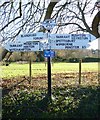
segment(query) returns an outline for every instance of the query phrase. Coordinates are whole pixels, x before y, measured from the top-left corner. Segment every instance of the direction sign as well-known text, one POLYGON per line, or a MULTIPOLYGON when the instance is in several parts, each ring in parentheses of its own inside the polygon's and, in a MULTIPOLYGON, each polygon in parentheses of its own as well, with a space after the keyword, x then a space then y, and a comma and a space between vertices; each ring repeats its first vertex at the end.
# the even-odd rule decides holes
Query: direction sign
POLYGON ((90 40, 88 41, 96 39, 96 37, 90 34, 50 34, 49 37, 50 39, 63 40, 90 40))
POLYGON ((16 51, 22 52, 29 51, 43 51, 42 43, 41 43, 38 41, 28 41, 26 42, 19 43, 17 42, 10 42, 4 45, 5 49, 6 49, 11 52, 16 51))
POLYGON ((49 30, 53 29, 57 24, 53 21, 55 20, 50 19, 46 19, 45 21, 41 23, 44 28, 48 30, 49 30))
POLYGON ((38 32, 36 33, 32 33, 22 34, 17 37, 16 40, 18 42, 32 41, 41 41, 47 38, 47 34, 42 32, 38 32))
POLYGON ((59 49, 57 50, 62 49, 85 49, 90 46, 89 45, 88 43, 95 39, 95 37, 89 34, 51 34, 49 37, 49 45, 51 49, 59 49))

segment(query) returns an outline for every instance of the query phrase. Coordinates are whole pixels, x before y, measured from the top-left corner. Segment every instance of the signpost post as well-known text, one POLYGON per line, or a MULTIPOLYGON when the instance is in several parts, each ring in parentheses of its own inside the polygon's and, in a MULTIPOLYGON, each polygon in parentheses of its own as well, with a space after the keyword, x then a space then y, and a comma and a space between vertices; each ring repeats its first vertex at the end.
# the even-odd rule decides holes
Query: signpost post
POLYGON ((47 64, 48 62, 47 66, 48 78, 48 95, 51 99, 51 93, 52 95, 51 90, 51 60, 49 56, 47 59, 47 64))
POLYGON ((51 91, 51 57, 54 57, 55 56, 55 52, 50 50, 45 50, 44 53, 44 57, 47 57, 47 66, 48 80, 48 95, 50 98, 51 99, 52 92, 51 91))
MULTIPOLYGON (((48 80, 48 96, 51 100, 52 91, 51 93, 51 58, 50 60, 51 55, 52 55, 50 51, 48 49, 49 55, 48 53, 49 56, 47 58, 47 66, 48 80)), ((48 31, 48 35, 50 34, 50 30, 55 26, 56 26, 56 23, 50 19, 45 20, 42 24, 42 26, 48 31)), ((51 49, 51 47, 49 43, 50 39, 50 36, 48 36, 48 38, 49 49, 51 49)))
MULTIPOLYGON (((54 21, 50 20, 47 20, 43 22, 42 25, 48 32, 48 33, 39 32, 35 33, 29 33, 18 36, 16 41, 14 42, 10 42, 3 45, 4 48, 11 52, 16 51, 20 52, 31 51, 41 51, 45 50, 44 53, 44 57, 47 57, 47 66, 48 82, 48 95, 51 99, 51 93, 52 95, 51 88, 51 60, 50 58, 55 56, 55 52, 51 50, 71 49, 69 50, 76 49, 85 49, 89 47, 89 43, 93 40, 96 38, 92 35, 88 34, 50 34, 50 30, 55 26, 57 25, 54 21), (47 42, 42 42, 45 41, 47 42)), ((79 67, 79 85, 81 81, 81 62, 80 60, 79 67)), ((30 82, 31 80, 31 69, 30 71, 30 82)), ((30 70, 31 68, 31 60, 30 62, 30 70)))

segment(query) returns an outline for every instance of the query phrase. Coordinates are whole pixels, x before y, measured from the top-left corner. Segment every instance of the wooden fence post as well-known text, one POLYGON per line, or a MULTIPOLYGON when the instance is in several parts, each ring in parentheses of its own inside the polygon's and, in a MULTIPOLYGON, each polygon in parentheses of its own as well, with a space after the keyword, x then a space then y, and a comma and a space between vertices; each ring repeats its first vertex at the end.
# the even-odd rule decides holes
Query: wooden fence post
POLYGON ((80 59, 79 62, 79 86, 81 83, 81 69, 82 59, 80 59))
POLYGON ((29 61, 29 84, 31 84, 31 78, 32 80, 31 76, 32 72, 31 65, 31 58, 29 61))

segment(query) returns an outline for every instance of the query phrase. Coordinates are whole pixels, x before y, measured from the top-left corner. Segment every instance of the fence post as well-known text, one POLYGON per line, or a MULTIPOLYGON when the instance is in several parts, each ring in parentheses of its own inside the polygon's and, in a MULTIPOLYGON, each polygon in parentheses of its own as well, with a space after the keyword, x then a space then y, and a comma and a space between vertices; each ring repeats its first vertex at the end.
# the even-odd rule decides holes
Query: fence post
POLYGON ((31 78, 32 80, 31 76, 32 72, 31 67, 31 58, 29 61, 29 85, 31 82, 31 78))
POLYGON ((79 86, 81 83, 81 67, 82 59, 79 59, 79 86))

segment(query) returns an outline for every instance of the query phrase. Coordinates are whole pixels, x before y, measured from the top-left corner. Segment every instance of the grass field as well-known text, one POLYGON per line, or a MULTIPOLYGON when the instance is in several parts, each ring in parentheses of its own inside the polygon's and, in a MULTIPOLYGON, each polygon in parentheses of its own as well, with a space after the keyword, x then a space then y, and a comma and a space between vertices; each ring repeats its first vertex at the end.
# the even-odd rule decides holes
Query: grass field
MULTIPOLYGON (((1 70, 1 75, 0 77, 3 78, 9 78, 17 76, 21 76, 25 75, 28 76, 29 74, 29 64, 21 64, 13 63, 8 66, 0 66, 1 70)), ((52 73, 57 73, 72 72, 78 72, 79 70, 79 63, 52 63, 52 73)), ((47 74, 47 65, 44 64, 46 63, 32 63, 32 76, 36 76, 42 74, 47 74)), ((98 63, 82 63, 82 72, 98 72, 98 63)))
POLYGON ((82 63, 82 65, 81 85, 80 86, 78 82, 79 78, 78 70, 79 72, 79 64, 77 63, 56 63, 52 64, 52 100, 48 99, 47 92, 48 91, 47 84, 47 65, 44 64, 46 63, 32 63, 32 80, 30 85, 28 81, 26 80, 29 80, 29 64, 19 64, 13 63, 8 66, 0 66, 1 67, 2 75, 2 96, 3 94, 2 101, 2 118, 5 120, 5 119, 10 120, 21 120, 19 119, 26 120, 65 120, 74 119, 78 120, 83 119, 99 120, 100 116, 99 112, 100 98, 100 87, 98 83, 98 63, 82 63), (19 82, 22 81, 24 82, 19 82))

